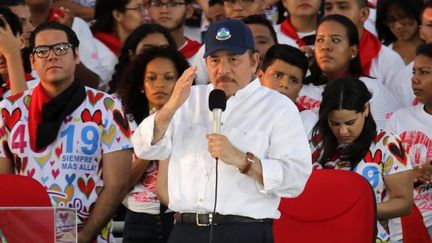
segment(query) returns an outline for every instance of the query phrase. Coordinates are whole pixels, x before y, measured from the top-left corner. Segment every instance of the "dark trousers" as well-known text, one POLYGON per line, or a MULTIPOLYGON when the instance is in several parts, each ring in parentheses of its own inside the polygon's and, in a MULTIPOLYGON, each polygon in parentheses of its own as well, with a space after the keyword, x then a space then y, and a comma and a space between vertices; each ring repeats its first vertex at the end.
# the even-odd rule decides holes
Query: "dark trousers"
POLYGON ((126 214, 124 231, 123 240, 124 243, 166 243, 171 231, 173 226, 174 218, 174 212, 157 215, 148 214, 144 213, 139 213, 128 210, 126 214))
MULTIPOLYGON (((265 222, 267 223, 245 223, 223 224, 213 226, 213 243, 241 243, 245 242, 250 243, 273 243, 273 238, 272 223, 265 222)), ((200 227, 193 224, 175 224, 168 241, 170 243, 205 243, 209 242, 210 231, 210 227, 200 227)))

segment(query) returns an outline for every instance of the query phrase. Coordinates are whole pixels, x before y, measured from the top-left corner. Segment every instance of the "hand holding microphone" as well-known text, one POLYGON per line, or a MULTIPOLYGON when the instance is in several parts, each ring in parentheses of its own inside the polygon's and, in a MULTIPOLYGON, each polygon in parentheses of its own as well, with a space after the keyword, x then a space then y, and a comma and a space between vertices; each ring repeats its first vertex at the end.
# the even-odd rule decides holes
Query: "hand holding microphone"
POLYGON ((208 149, 212 157, 221 159, 226 163, 234 165, 243 162, 244 158, 244 154, 235 147, 232 144, 227 137, 221 134, 221 116, 226 107, 226 96, 223 90, 216 89, 210 92, 209 99, 209 108, 213 113, 213 133, 207 135, 208 143, 208 149))

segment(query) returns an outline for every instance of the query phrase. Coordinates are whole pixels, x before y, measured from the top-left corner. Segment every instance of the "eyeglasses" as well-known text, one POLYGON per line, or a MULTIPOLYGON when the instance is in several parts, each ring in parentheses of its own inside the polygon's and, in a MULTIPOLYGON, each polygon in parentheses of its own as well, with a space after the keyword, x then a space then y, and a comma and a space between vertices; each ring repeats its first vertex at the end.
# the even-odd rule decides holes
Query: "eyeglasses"
POLYGON ((400 16, 390 17, 385 20, 385 24, 389 27, 393 27, 396 23, 397 22, 402 25, 411 25, 414 23, 414 19, 407 15, 398 15, 400 16))
POLYGON ((165 6, 169 8, 173 8, 177 7, 181 5, 185 5, 185 2, 174 2, 176 1, 168 2, 164 3, 159 1, 151 1, 150 4, 151 7, 157 8, 161 8, 161 7, 165 6))
POLYGON ((253 3, 256 0, 224 0, 225 1, 223 2, 229 6, 233 6, 237 3, 241 6, 247 6, 253 3))
POLYGON ((61 42, 63 43, 58 43, 53 45, 49 45, 37 46, 33 48, 33 54, 35 54, 40 58, 45 58, 49 56, 50 52, 50 50, 54 50, 53 51, 56 56, 62 56, 66 54, 67 52, 73 45, 69 43, 65 43, 61 42))
POLYGON ((136 7, 125 8, 125 10, 129 10, 138 11, 139 13, 143 13, 146 12, 146 7, 142 4, 138 4, 140 5, 136 5, 138 6, 136 7))

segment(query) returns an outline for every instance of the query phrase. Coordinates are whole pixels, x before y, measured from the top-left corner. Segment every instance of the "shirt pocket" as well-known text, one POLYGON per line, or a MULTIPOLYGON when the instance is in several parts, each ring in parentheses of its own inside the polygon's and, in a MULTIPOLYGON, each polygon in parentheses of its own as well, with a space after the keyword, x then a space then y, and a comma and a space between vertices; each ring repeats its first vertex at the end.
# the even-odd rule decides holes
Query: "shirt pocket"
POLYGON ((267 137, 263 131, 255 130, 248 130, 236 128, 233 128, 226 132, 226 135, 232 144, 238 149, 243 152, 250 152, 259 157, 259 158, 263 158, 268 146, 267 147, 268 141, 267 137))

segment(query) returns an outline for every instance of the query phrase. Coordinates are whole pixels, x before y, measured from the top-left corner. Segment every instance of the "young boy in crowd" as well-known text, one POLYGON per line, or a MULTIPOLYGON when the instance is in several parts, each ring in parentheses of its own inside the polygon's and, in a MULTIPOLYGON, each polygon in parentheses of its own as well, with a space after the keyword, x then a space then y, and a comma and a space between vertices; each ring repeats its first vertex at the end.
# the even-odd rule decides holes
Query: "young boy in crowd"
POLYGON ((308 70, 308 61, 304 53, 294 47, 284 44, 277 44, 269 48, 263 60, 261 70, 258 70, 258 75, 263 86, 276 90, 291 99, 296 104, 299 109, 300 113, 305 129, 307 135, 310 135, 310 133, 317 120, 317 116, 312 112, 305 109, 298 104, 296 100, 303 85, 302 83, 308 70))

